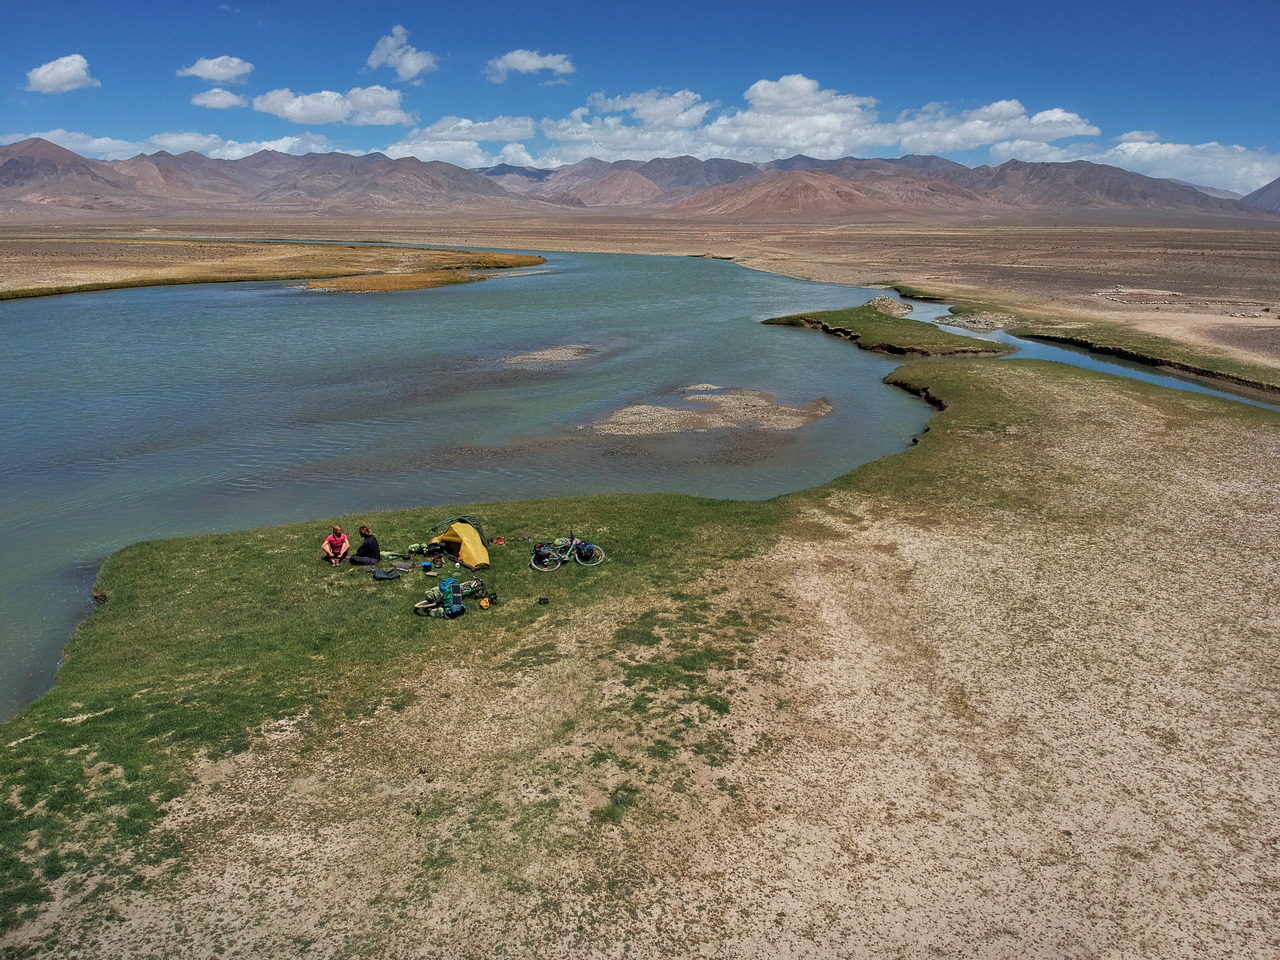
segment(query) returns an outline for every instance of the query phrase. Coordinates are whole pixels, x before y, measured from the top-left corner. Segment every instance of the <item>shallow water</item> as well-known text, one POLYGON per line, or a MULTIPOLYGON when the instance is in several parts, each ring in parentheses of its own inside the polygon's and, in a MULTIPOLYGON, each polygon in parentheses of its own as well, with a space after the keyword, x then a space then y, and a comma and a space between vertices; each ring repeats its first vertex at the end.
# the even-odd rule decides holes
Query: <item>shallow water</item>
POLYGON ((1094 353, 1086 349, 1043 342, 1017 337, 1004 331, 978 332, 948 324, 949 306, 929 304, 917 306, 911 315, 913 319, 927 319, 948 332, 1008 344, 1016 348, 1014 352, 1001 358, 1040 359, 1095 370, 1168 388, 1209 395, 1266 409, 1280 411, 1280 404, 1262 399, 1256 391, 1213 386, 1205 379, 1176 373, 1164 368, 1094 353))
POLYGON ((64 642, 90 606, 87 592, 103 557, 129 542, 400 507, 610 491, 674 491, 735 498, 764 498, 817 484, 906 446, 931 415, 926 404, 879 381, 898 362, 853 349, 834 349, 825 337, 752 322, 784 313, 855 306, 880 292, 805 282, 704 259, 553 253, 542 272, 435 290, 361 296, 306 292, 284 283, 243 283, 124 290, 0 303, 0 525, 8 533, 0 597, 0 716, 8 716, 49 686, 64 642), (712 432, 650 439, 592 438, 577 428, 629 403, 678 403, 678 388, 705 383, 769 391, 787 405, 828 397, 833 413, 796 430, 712 432), (591 344, 599 353, 566 366, 531 368, 502 363, 503 357, 572 342, 591 344))

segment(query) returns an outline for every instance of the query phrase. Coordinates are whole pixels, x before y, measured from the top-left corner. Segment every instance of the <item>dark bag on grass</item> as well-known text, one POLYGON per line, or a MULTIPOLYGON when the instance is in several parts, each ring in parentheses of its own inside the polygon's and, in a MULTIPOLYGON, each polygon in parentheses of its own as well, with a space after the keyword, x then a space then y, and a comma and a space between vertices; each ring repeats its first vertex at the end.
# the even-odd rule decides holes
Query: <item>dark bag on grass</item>
POLYGON ((398 579, 401 575, 400 571, 396 570, 384 570, 375 568, 371 572, 372 576, 375 581, 384 580, 391 580, 398 579))

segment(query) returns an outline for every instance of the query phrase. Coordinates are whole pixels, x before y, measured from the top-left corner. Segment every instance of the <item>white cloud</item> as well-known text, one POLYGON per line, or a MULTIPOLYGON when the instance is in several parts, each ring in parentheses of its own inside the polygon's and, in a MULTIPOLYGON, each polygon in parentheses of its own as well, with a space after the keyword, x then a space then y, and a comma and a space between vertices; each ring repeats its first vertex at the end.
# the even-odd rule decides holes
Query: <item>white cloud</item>
POLYGON ((1023 139, 1039 142, 1047 142, 1074 136, 1096 136, 1101 131, 1077 114, 1058 108, 1051 109, 1028 115, 1025 107, 1018 100, 1003 100, 956 114, 948 114, 941 106, 932 104, 913 114, 903 114, 888 126, 903 152, 926 154, 961 151, 989 145, 1004 139, 1023 139))
POLYGON ((401 107, 401 93, 379 85, 351 89, 346 96, 347 101, 351 108, 352 114, 348 122, 354 125, 408 125, 416 122, 416 117, 404 111, 401 107))
POLYGON ((489 166, 494 165, 497 161, 480 147, 479 143, 473 140, 445 140, 415 139, 410 137, 389 146, 382 152, 393 158, 412 156, 424 161, 443 161, 467 168, 489 166))
POLYGON ((534 166, 534 160, 525 146, 520 143, 509 143, 500 150, 499 158, 501 162, 519 166, 534 166))
MULTIPOLYGON (((440 160, 466 167, 489 166, 499 162, 481 147, 481 141, 512 140, 525 139, 534 136, 535 126, 531 118, 501 116, 483 122, 447 115, 426 128, 414 129, 400 140, 387 147, 383 152, 392 157, 414 156, 422 160, 440 160)), ((521 157, 520 163, 528 163, 531 159, 522 144, 514 143, 504 147, 503 156, 514 155, 521 157), (511 153, 512 148, 518 148, 518 153, 511 153)))
POLYGON ((796 73, 774 81, 760 80, 745 91, 746 109, 724 112, 704 128, 702 134, 712 152, 743 160, 765 160, 800 153, 823 157, 843 156, 870 145, 886 145, 895 139, 894 134, 878 125, 874 98, 839 93, 821 88, 817 81, 796 73))
POLYGON ((193 150, 221 159, 237 159, 265 149, 294 154, 338 151, 338 147, 321 134, 307 133, 266 141, 239 142, 215 135, 190 132, 170 132, 155 134, 141 141, 130 141, 107 137, 96 137, 85 133, 56 129, 47 131, 0 135, 0 145, 37 137, 53 142, 82 155, 96 159, 117 160, 160 150, 177 153, 193 150))
POLYGON ((721 156, 755 163, 800 153, 823 158, 833 158, 898 147, 904 153, 954 152, 1016 138, 1047 142, 1065 137, 1098 134, 1098 130, 1077 114, 1057 108, 1031 113, 1017 100, 1003 100, 957 113, 936 102, 886 121, 878 115, 876 99, 822 88, 818 82, 799 73, 753 83, 744 93, 745 107, 717 110, 719 104, 705 101, 689 89, 666 95, 655 90, 613 98, 599 93, 565 118, 542 120, 541 129, 552 145, 540 162, 572 162, 592 155, 606 160, 687 154, 704 158, 721 156))
POLYGON ((1211 142, 1193 145, 1143 140, 1132 140, 1109 145, 1101 143, 1077 143, 1062 147, 1030 141, 1015 140, 993 144, 990 151, 993 163, 1011 159, 1052 162, 1083 160, 1112 165, 1154 177, 1169 178, 1248 193, 1280 177, 1280 155, 1266 150, 1211 142))
POLYGON ((267 113, 301 124, 322 124, 344 122, 354 125, 375 125, 412 124, 416 119, 401 108, 401 93, 376 85, 363 88, 353 88, 345 94, 327 90, 309 94, 295 94, 288 88, 277 89, 253 98, 254 110, 267 113))
POLYGON ((225 140, 219 145, 202 151, 213 157, 224 159, 237 159, 254 154, 262 150, 269 150, 296 155, 335 152, 359 154, 364 151, 340 150, 337 145, 322 135, 307 132, 302 134, 283 137, 274 140, 242 142, 231 140, 225 140))
POLYGON ((254 65, 240 58, 226 55, 212 58, 200 58, 193 65, 177 70, 175 75, 181 77, 190 76, 217 83, 236 83, 245 82, 246 75, 254 69, 254 65))
POLYGON ((1140 142, 1154 142, 1160 140, 1159 136, 1155 131, 1143 130, 1134 130, 1121 134, 1115 138, 1115 142, 1121 143, 1140 142))
POLYGON ((713 101, 702 101, 699 95, 689 90, 682 90, 674 94, 667 95, 654 90, 641 93, 636 93, 623 97, 608 97, 601 93, 594 94, 587 100, 592 109, 601 114, 629 112, 646 127, 668 129, 686 129, 696 127, 703 122, 707 112, 719 104, 713 101))
POLYGON ((408 43, 408 32, 402 25, 395 25, 390 34, 380 38, 367 60, 367 64, 372 70, 384 66, 395 70, 400 81, 412 81, 424 72, 433 71, 438 68, 438 60, 433 53, 417 49, 408 43))
POLYGON ((511 72, 529 74, 545 70, 561 77, 574 73, 576 69, 566 54, 543 54, 539 52, 525 49, 517 49, 488 61, 485 72, 488 79, 495 84, 505 82, 511 72))
POLYGON ((233 107, 243 107, 248 105, 247 99, 240 95, 216 86, 210 90, 195 95, 190 99, 193 105, 214 109, 227 109, 233 107))
POLYGON ((88 62, 82 54, 70 54, 41 65, 27 72, 27 90, 47 94, 63 93, 82 88, 101 86, 100 81, 90 76, 88 62))
POLYGON ((427 127, 412 131, 405 139, 414 139, 443 141, 447 140, 458 141, 467 140, 480 141, 521 140, 531 138, 535 132, 535 124, 531 118, 501 116, 485 121, 478 121, 452 116, 446 116, 427 127))

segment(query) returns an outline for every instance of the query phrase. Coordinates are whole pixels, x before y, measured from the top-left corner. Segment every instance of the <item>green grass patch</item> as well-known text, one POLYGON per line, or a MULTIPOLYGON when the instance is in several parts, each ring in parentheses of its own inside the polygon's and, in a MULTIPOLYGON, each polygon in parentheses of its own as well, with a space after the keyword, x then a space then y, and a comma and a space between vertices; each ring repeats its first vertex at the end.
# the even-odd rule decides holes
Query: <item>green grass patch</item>
POLYGON ((1001 344, 977 340, 941 330, 932 323, 884 314, 867 304, 852 308, 792 315, 766 320, 765 323, 815 328, 854 341, 860 348, 895 354, 912 354, 934 356, 973 355, 998 355, 1011 352, 1012 348, 1001 344))
POLYGON ((608 802, 604 805, 595 809, 590 813, 593 821, 603 824, 617 824, 621 823, 628 811, 635 806, 641 795, 640 789, 628 783, 624 783, 613 788, 609 794, 608 802))

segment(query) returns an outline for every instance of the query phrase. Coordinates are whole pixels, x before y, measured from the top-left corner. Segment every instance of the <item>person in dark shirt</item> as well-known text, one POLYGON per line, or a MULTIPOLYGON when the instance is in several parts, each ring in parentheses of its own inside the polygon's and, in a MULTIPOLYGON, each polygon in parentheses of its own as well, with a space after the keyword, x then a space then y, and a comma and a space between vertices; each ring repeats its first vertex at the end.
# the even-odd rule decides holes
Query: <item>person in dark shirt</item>
POLYGON ((368 526, 361 526, 358 531, 363 540, 350 560, 352 564, 373 565, 381 562, 381 555, 379 543, 368 526))

